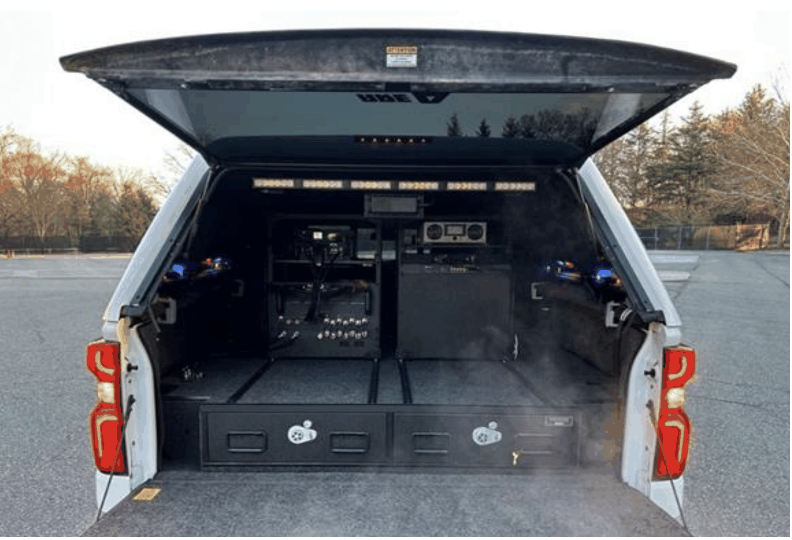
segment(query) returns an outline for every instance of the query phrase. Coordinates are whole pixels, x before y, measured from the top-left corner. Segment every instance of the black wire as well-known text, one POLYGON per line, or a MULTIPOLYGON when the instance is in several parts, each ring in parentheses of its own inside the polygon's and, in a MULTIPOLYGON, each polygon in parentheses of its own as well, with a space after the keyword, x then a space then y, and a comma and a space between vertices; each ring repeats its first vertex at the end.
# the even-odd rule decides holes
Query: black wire
POLYGON ((132 406, 135 402, 134 396, 130 395, 127 402, 127 411, 123 418, 121 438, 119 440, 113 462, 113 468, 111 471, 105 491, 99 507, 95 522, 97 522, 101 516, 102 511, 115 471, 115 464, 118 460, 122 444, 124 440, 126 427, 132 408, 132 406))
POLYGON ((328 263, 325 258, 326 252, 322 249, 322 261, 321 265, 317 265, 314 258, 312 256, 313 267, 319 267, 313 274, 314 276, 311 304, 307 314, 305 320, 310 322, 315 321, 321 304, 321 287, 326 279, 328 274, 339 255, 340 251, 335 253, 328 263))
POLYGON ((637 314, 633 309, 626 319, 619 322, 616 339, 613 350, 614 354, 613 363, 614 369, 620 370, 621 364, 621 355, 623 335, 626 328, 630 327, 632 325, 637 314))

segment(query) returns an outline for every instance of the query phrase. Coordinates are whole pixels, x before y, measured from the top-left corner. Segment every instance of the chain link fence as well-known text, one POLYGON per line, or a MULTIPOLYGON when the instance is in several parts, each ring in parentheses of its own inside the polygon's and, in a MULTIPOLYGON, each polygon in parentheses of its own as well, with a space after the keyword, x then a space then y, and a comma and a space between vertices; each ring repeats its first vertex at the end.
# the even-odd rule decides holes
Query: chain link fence
MULTIPOLYGON (((635 228, 647 249, 656 250, 753 250, 775 248, 775 235, 771 236, 770 223, 761 224, 725 226, 713 225, 663 225, 635 228)), ((133 252, 140 239, 135 237, 116 235, 108 236, 84 236, 80 238, 65 236, 50 236, 43 240, 34 236, 0 236, 0 253, 10 250, 19 253, 108 252, 133 252)))
POLYGON ((652 227, 635 228, 647 249, 658 250, 708 250, 717 249, 740 250, 755 250, 766 249, 775 247, 775 238, 770 236, 770 223, 760 224, 725 226, 715 225, 660 225, 652 227))
POLYGON ((12 251, 16 253, 57 253, 80 252, 84 253, 97 252, 130 252, 134 251, 140 239, 136 237, 110 235, 112 236, 85 236, 78 238, 66 236, 51 236, 43 239, 33 236, 0 236, 0 252, 12 251))

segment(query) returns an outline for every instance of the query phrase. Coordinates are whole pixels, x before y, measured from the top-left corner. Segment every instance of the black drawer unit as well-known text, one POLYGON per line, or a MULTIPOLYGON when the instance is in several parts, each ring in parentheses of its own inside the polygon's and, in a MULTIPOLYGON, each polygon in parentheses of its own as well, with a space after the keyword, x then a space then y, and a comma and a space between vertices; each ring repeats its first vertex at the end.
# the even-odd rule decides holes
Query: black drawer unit
POLYGON ((578 423, 575 413, 568 411, 555 412, 551 414, 535 414, 517 415, 498 413, 394 413, 394 463, 398 465, 442 465, 462 467, 506 467, 510 468, 559 467, 577 466, 578 462, 578 423))
POLYGON ((341 407, 323 406, 319 411, 316 406, 242 405, 204 405, 201 410, 202 465, 222 465, 337 464, 355 464, 380 463, 386 460, 387 417, 385 413, 367 412, 341 407))
POLYGON ((360 466, 437 467, 519 469, 576 467, 579 459, 579 416, 576 410, 555 409, 545 412, 534 409, 526 412, 493 408, 475 410, 469 407, 350 405, 205 405, 200 406, 201 446, 201 466, 355 465, 360 466))

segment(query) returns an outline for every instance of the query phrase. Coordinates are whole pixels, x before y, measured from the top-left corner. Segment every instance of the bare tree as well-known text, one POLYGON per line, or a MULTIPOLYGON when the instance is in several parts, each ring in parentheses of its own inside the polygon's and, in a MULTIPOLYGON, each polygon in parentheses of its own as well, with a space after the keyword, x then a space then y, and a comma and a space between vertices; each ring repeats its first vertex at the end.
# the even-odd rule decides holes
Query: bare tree
POLYGON ((786 106, 789 102, 789 82, 790 76, 788 66, 785 64, 781 64, 776 69, 772 77, 772 87, 774 91, 776 99, 781 106, 786 106))
POLYGON ((0 133, 0 229, 7 238, 11 229, 21 221, 21 209, 20 198, 15 184, 7 172, 10 166, 9 160, 19 141, 19 136, 11 126, 6 126, 0 133))
POLYGON ((37 144, 29 138, 20 137, 17 142, 17 149, 5 160, 4 167, 5 173, 15 189, 22 213, 31 223, 35 234, 43 244, 54 228, 56 219, 62 207, 62 194, 61 183, 64 179, 63 156, 59 154, 44 155, 37 144))
POLYGON ((64 208, 66 225, 70 233, 73 229, 78 238, 83 238, 96 210, 96 204, 100 195, 108 192, 111 173, 110 169, 93 163, 86 157, 79 157, 72 157, 67 160, 68 168, 68 176, 64 186, 64 208))
POLYGON ((11 152, 17 143, 20 137, 15 131, 11 125, 6 125, 0 133, 0 159, 11 152))
POLYGON ((768 96, 764 88, 757 84, 747 95, 740 107, 735 111, 728 111, 720 117, 721 129, 724 133, 719 148, 719 158, 726 168, 727 173, 712 191, 713 195, 727 201, 744 201, 744 205, 764 208, 775 217, 778 226, 777 247, 781 246, 785 239, 790 217, 790 106, 788 101, 782 104, 768 96))
POLYGON ((166 151, 163 161, 164 171, 160 174, 156 176, 152 175, 146 180, 146 188, 153 197, 155 201, 160 205, 170 193, 176 183, 183 175, 198 153, 193 148, 181 142, 175 149, 166 151))

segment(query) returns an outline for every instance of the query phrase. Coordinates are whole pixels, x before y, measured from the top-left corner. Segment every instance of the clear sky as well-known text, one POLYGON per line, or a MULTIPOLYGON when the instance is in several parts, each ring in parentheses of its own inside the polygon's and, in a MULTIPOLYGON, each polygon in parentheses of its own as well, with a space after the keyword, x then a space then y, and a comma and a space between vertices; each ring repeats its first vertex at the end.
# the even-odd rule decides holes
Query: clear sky
POLYGON ((235 0, 178 2, 53 2, 27 1, 24 6, 35 11, 11 11, 23 3, 0 0, 0 128, 10 123, 18 132, 35 138, 48 150, 88 156, 101 164, 137 166, 156 172, 161 168, 165 151, 174 149, 178 142, 174 137, 103 88, 83 76, 62 71, 57 59, 64 55, 109 45, 174 36, 279 29, 383 27, 458 28, 583 36, 641 42, 695 53, 738 64, 738 72, 730 81, 714 81, 670 109, 675 117, 683 115, 694 98, 701 100, 707 113, 716 113, 726 107, 738 105, 745 92, 756 83, 770 84, 778 67, 785 64, 789 78, 790 50, 790 8, 787 2, 762 0, 736 2, 664 1, 649 2, 556 0, 546 2, 493 0, 428 2, 389 0, 378 4, 401 9, 373 10, 376 1, 278 2, 291 10, 272 9, 273 1, 243 2, 235 0))

